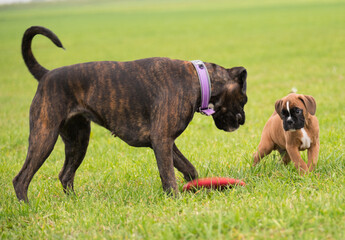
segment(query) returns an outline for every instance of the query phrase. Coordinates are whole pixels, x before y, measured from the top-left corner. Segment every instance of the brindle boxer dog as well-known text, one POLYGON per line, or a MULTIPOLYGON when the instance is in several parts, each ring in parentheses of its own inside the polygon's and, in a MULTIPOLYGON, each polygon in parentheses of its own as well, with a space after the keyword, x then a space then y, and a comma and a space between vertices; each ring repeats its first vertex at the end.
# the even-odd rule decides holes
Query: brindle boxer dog
MULTIPOLYGON (((40 34, 46 36, 58 46, 62 48, 62 44, 54 33, 45 28, 36 26, 28 29, 23 36, 22 45, 22 52, 25 63, 32 74, 39 82, 36 94, 30 108, 30 131, 28 152, 24 165, 18 174, 13 180, 14 189, 19 200, 28 201, 27 193, 28 187, 34 175, 51 153, 58 137, 60 135, 65 145, 65 163, 59 175, 64 191, 73 190, 73 185, 75 173, 83 160, 88 146, 90 133, 90 122, 92 121, 104 127, 131 146, 152 148, 155 154, 163 188, 167 193, 178 194, 178 189, 175 177, 174 167, 183 173, 185 180, 191 180, 197 178, 198 174, 195 168, 182 154, 174 143, 175 139, 184 131, 193 117, 194 113, 199 111, 201 100, 200 86, 197 73, 192 63, 188 61, 174 60, 166 58, 151 58, 127 62, 116 62, 108 61, 84 63, 58 68, 50 71, 41 66, 34 57, 31 50, 31 43, 34 36, 40 34)), ((235 130, 245 123, 245 114, 243 108, 247 101, 246 90, 246 81, 247 73, 244 67, 236 67, 227 69, 212 63, 205 63, 209 73, 212 87, 210 102, 214 107, 213 119, 218 128, 229 132, 235 130)))

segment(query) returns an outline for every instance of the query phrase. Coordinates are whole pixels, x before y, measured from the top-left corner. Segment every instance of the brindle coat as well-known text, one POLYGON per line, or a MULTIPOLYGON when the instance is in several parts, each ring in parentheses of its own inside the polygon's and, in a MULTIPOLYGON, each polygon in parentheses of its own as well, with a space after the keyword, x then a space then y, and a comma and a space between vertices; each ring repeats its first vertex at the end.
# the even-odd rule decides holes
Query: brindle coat
MULTIPOLYGON (((51 153, 58 137, 60 135, 65 145, 65 163, 59 175, 64 191, 73 190, 73 185, 75 173, 83 160, 88 146, 90 133, 90 120, 104 127, 131 146, 152 148, 155 154, 163 188, 167 192, 178 193, 174 170, 174 166, 182 173, 187 181, 198 177, 198 173, 194 167, 182 154, 174 143, 175 139, 184 131, 200 106, 201 97, 198 76, 191 62, 164 58, 151 58, 127 62, 113 62, 109 61, 85 63, 62 67, 50 71, 41 66, 34 57, 31 50, 31 43, 34 36, 38 34, 44 35, 53 41, 59 48, 63 46, 55 34, 45 28, 36 26, 28 29, 23 36, 22 47, 23 58, 29 70, 39 82, 36 94, 32 102, 30 110, 30 131, 28 153, 24 164, 17 176, 12 180, 18 199, 28 201, 27 193, 28 187, 34 175, 51 153)), ((211 101, 216 112, 213 117, 217 127, 226 131, 232 131, 244 124, 245 118, 243 107, 247 101, 246 90, 246 70, 242 67, 227 69, 211 63, 206 63, 212 84, 211 101)))

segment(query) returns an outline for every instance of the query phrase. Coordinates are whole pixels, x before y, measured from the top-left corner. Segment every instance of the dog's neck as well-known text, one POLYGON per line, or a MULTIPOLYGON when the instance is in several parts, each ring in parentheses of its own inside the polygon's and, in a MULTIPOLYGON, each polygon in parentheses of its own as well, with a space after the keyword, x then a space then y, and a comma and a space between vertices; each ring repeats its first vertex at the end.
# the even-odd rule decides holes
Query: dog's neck
MULTIPOLYGON (((221 76, 223 75, 216 72, 220 69, 223 70, 220 66, 210 63, 208 63, 204 62, 205 65, 207 69, 210 79, 211 94, 209 103, 211 103, 211 105, 223 90, 224 84, 229 76, 226 76, 226 71, 224 68, 224 76, 221 76)), ((201 106, 201 99, 202 97, 199 90, 199 96, 196 100, 196 102, 195 106, 201 106)), ((199 80, 196 84, 200 85, 199 80)), ((195 111, 199 112, 199 109, 195 111)))
MULTIPOLYGON (((212 104, 208 106, 210 106, 212 109, 212 105, 218 101, 220 96, 224 91, 224 87, 229 83, 230 84, 235 83, 235 81, 231 79, 227 69, 224 68, 218 65, 212 63, 208 63, 204 62, 204 63, 206 67, 210 78, 211 88, 211 94, 209 103, 212 104)), ((197 99, 196 106, 200 106, 201 104, 201 95, 200 93, 197 99)), ((199 81, 198 84, 200 86, 199 81)))

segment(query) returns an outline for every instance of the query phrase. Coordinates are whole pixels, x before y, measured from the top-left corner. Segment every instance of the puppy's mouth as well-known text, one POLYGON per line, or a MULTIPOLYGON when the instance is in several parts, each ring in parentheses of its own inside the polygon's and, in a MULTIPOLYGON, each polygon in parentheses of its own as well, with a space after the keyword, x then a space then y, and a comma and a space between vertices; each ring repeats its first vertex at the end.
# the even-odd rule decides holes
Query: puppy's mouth
POLYGON ((287 132, 294 132, 302 128, 290 127, 292 128, 285 128, 283 129, 287 132))
POLYGON ((294 132, 297 130, 295 129, 289 129, 285 131, 294 132))
POLYGON ((294 132, 292 131, 296 131, 296 128, 292 125, 286 124, 286 122, 283 126, 284 130, 288 132, 289 131, 294 132))
POLYGON ((298 124, 294 123, 294 124, 285 123, 284 122, 283 127, 286 132, 293 132, 300 129, 304 127, 304 124, 298 124))

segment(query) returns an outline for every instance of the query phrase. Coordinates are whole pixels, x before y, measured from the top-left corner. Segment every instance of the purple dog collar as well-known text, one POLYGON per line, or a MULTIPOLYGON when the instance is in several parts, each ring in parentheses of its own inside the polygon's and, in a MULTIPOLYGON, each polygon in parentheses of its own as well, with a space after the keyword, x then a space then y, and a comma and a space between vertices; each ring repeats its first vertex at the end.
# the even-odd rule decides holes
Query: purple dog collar
POLYGON ((211 95, 211 84, 208 72, 206 67, 204 63, 200 60, 193 60, 195 61, 191 61, 197 72, 201 88, 201 106, 199 109, 200 113, 204 114, 208 116, 216 112, 208 106, 211 95))

